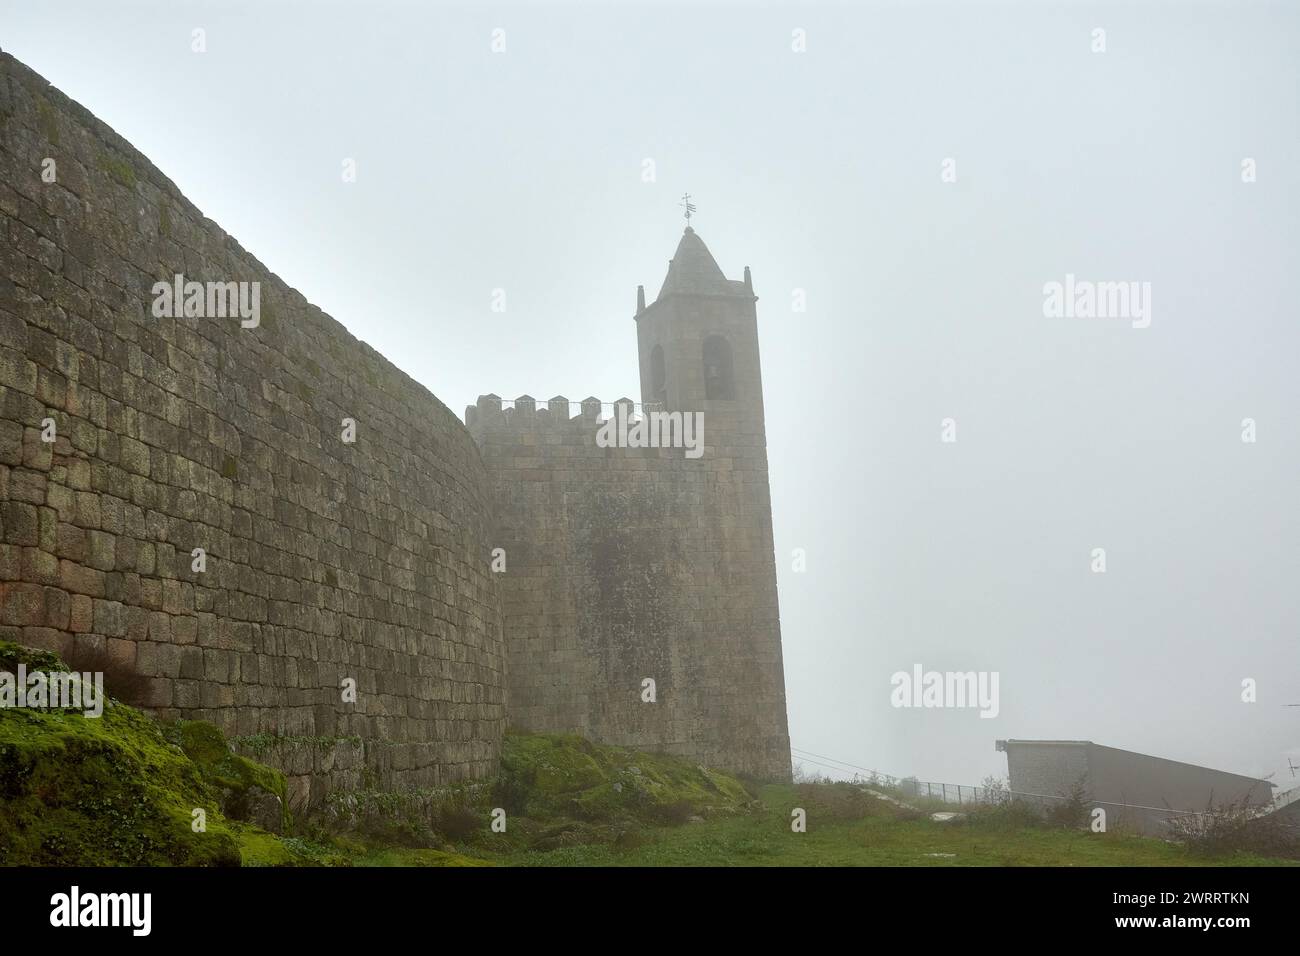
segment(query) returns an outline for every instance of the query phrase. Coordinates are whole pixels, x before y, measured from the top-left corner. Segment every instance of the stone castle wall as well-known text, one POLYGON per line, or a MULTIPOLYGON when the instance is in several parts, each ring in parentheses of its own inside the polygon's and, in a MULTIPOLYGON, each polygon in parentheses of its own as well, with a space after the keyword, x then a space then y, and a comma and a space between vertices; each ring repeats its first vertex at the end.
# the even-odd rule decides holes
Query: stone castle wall
POLYGON ((499 601, 487 564, 490 497, 484 467, 467 431, 440 402, 273 275, 182 196, 173 184, 108 127, 7 55, 0 54, 0 637, 58 650, 100 648, 150 678, 149 701, 162 715, 211 719, 231 735, 256 738, 264 759, 284 766, 299 791, 362 785, 421 786, 494 773, 505 720, 505 667, 499 601), (245 330, 237 318, 153 318, 153 284, 179 273, 188 280, 261 282, 261 325, 245 330), (344 702, 339 685, 349 676, 357 682, 357 702, 344 702), (341 441, 343 418, 356 420, 356 443, 341 441), (208 553, 205 572, 191 570, 195 547, 208 553), (41 180, 44 159, 55 160, 56 183, 41 180), (41 441, 43 420, 55 421, 57 441, 41 441))
POLYGON ((599 405, 586 404, 576 417, 563 398, 539 407, 525 395, 504 411, 498 398, 489 395, 467 410, 467 420, 494 478, 496 523, 492 546, 505 550, 505 571, 499 574, 507 643, 511 724, 530 730, 576 732, 602 742, 691 756, 702 763, 762 778, 789 778, 790 763, 765 453, 760 432, 721 426, 705 412, 704 455, 692 461, 679 449, 598 448, 599 405), (642 700, 642 680, 655 680, 657 700, 650 704, 642 700))

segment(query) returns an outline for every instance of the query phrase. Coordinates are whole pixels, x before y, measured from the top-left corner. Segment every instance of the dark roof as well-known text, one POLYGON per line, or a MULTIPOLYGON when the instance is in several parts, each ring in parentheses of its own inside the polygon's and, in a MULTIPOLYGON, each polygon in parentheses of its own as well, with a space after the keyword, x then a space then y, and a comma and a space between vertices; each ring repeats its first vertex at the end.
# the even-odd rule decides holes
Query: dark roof
POLYGON ((1008 745, 1015 744, 1044 745, 1044 744, 1061 745, 1095 745, 1092 741, 1084 740, 1039 739, 1026 740, 1012 739, 1008 739, 1002 742, 1008 745))
POLYGON ((689 225, 685 230, 674 255, 669 264, 669 268, 657 299, 673 294, 689 294, 722 295, 745 294, 744 282, 727 279, 703 241, 689 225))
POLYGON ((1264 783, 1271 788, 1275 788, 1277 784, 1255 777, 1189 763, 1098 744, 1087 740, 1028 740, 1009 739, 1000 742, 1007 748, 1014 745, 1027 746, 1085 746, 1166 764, 1173 764, 1264 783))

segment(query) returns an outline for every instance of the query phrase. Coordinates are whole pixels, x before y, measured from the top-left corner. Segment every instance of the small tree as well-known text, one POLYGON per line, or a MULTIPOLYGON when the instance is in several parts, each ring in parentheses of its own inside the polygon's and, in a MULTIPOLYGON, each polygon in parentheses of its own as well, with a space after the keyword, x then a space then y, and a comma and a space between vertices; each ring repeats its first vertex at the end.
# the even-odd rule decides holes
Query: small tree
POLYGON ((1061 795, 1061 800, 1048 807, 1046 814, 1047 821, 1054 825, 1075 829, 1087 828, 1089 822, 1091 801, 1087 783, 1086 774, 1081 774, 1067 792, 1061 795))

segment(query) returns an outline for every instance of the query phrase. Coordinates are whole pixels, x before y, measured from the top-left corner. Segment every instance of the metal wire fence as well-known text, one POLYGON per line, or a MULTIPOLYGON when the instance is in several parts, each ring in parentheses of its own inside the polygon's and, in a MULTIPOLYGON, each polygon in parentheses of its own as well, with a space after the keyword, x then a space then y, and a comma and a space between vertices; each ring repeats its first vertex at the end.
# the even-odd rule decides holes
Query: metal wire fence
MULTIPOLYGON (((1013 790, 1004 784, 992 787, 919 780, 913 777, 898 777, 796 749, 793 754, 796 761, 836 771, 842 774, 851 773, 852 781, 865 786, 874 786, 891 790, 902 800, 928 799, 958 806, 997 805, 1015 801, 1022 801, 1043 808, 1063 804, 1078 797, 1013 790)), ((1160 807, 1120 801, 1105 801, 1083 796, 1083 802, 1089 807, 1103 807, 1164 818, 1203 815, 1206 810, 1176 809, 1168 806, 1160 807)), ((1277 807, 1272 804, 1258 808, 1258 812, 1266 813, 1277 807)), ((1300 788, 1295 793, 1300 796, 1300 788)))

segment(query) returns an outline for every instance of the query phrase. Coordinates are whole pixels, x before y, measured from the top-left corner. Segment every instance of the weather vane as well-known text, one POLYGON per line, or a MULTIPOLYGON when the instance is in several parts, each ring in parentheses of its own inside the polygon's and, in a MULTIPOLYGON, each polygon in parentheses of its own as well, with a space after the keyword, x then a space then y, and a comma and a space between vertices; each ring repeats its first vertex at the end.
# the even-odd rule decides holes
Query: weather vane
POLYGON ((685 193, 682 198, 682 202, 678 204, 685 209, 685 218, 688 228, 690 225, 690 220, 692 215, 696 210, 696 206, 690 200, 690 193, 685 193))

